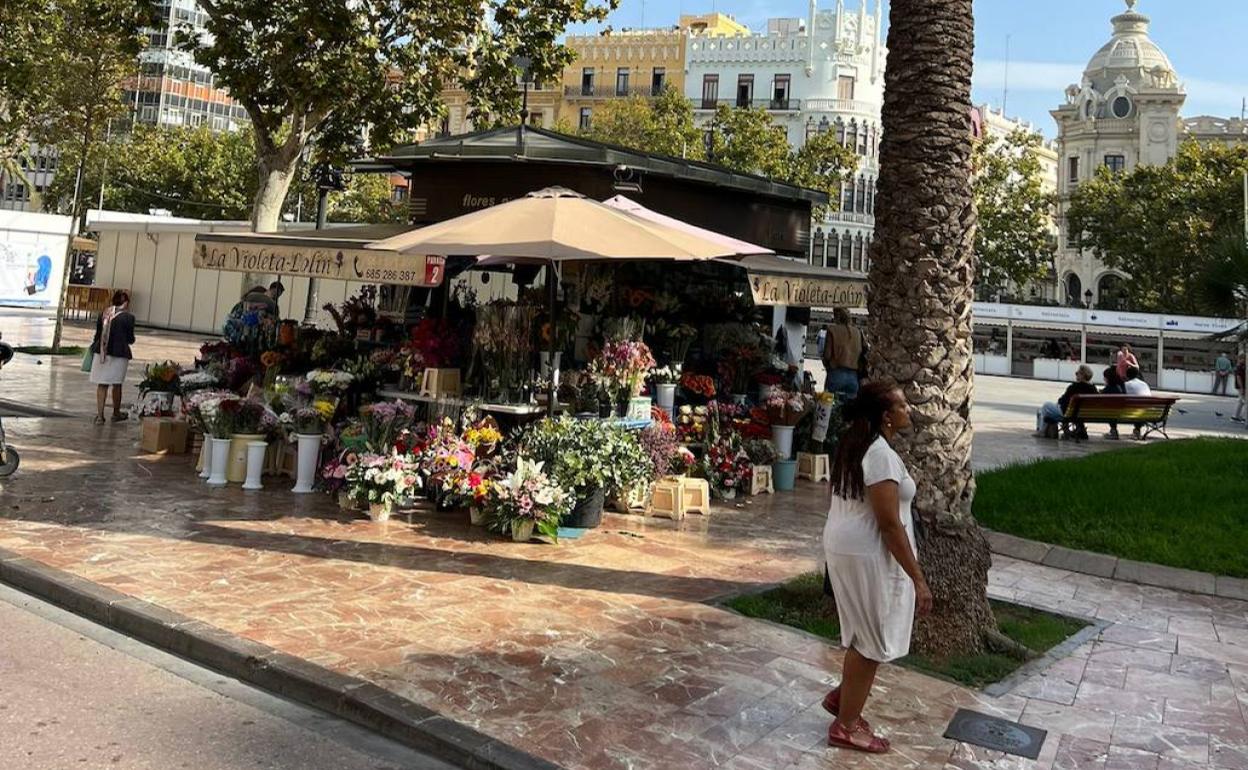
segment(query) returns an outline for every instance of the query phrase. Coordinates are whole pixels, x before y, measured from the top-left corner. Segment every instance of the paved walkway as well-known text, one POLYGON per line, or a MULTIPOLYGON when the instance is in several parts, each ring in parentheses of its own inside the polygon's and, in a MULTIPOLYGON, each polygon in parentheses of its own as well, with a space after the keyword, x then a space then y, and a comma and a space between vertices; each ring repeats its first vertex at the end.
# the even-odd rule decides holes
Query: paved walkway
MULTIPOLYGON (((557 547, 514 544, 486 536, 453 514, 380 525, 343 517, 324 497, 291 497, 277 479, 262 493, 208 489, 194 479, 187 458, 140 455, 132 425, 93 427, 81 419, 6 419, 11 440, 23 450, 24 466, 0 494, 0 546, 344 673, 365 679, 568 768, 775 770, 779 768, 1051 768, 1065 770, 1248 768, 1248 733, 1240 703, 1248 697, 1248 604, 1097 579, 999 557, 991 574, 992 595, 1100 619, 1108 625, 1100 636, 1003 696, 989 697, 896 667, 885 667, 869 716, 898 748, 885 758, 850 755, 823 748, 827 720, 818 703, 839 669, 840 651, 801 633, 736 616, 709 603, 717 597, 747 591, 813 568, 825 502, 816 485, 673 523, 610 515, 601 529, 557 547), (960 705, 1020 719, 1051 731, 1038 763, 953 744, 939 736, 960 705)), ((74 360, 34 366, 27 359, 4 373, 4 395, 21 401, 89 414, 91 394, 74 360)), ((167 339, 140 350, 188 361, 187 342, 167 339)))

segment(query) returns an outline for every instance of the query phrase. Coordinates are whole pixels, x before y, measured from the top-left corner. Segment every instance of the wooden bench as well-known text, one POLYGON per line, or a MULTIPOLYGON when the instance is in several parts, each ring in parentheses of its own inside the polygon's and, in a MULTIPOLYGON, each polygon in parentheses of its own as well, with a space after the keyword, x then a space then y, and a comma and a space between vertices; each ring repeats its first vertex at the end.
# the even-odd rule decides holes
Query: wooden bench
POLYGON ((70 284, 66 290, 66 312, 73 317, 85 316, 89 318, 93 318, 109 306, 114 292, 114 288, 70 284))
POLYGON ((1127 423, 1142 426, 1141 438, 1145 438, 1155 431, 1168 439, 1166 428, 1171 409, 1179 399, 1174 397, 1116 395, 1073 395, 1063 418, 1063 423, 1127 423))

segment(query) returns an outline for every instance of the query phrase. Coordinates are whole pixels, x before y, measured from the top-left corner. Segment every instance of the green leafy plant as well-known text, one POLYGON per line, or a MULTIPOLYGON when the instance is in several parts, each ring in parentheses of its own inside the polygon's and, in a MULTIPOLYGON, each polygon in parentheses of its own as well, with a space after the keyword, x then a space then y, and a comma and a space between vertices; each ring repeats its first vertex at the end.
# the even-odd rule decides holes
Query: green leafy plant
POLYGON ((526 431, 519 439, 522 454, 545 464, 546 471, 563 488, 581 496, 602 488, 609 496, 647 478, 651 465, 635 434, 621 427, 596 420, 578 420, 564 418, 542 420, 526 431))

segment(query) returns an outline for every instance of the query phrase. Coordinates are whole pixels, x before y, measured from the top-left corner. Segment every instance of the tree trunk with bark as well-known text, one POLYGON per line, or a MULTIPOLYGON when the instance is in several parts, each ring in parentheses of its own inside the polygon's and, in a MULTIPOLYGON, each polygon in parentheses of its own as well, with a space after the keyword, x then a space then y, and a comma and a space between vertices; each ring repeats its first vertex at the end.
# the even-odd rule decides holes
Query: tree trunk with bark
POLYGON ((914 428, 897 446, 919 487, 912 510, 918 522, 920 560, 936 602, 933 614, 915 623, 915 650, 937 657, 982 651, 996 627, 986 593, 991 556, 988 545, 970 510, 975 486, 970 464, 972 437, 970 415, 973 387, 971 332, 975 219, 971 183, 971 84, 974 31, 972 0, 893 0, 891 7, 876 225, 869 282, 870 376, 896 379, 912 404, 914 428))
POLYGON ((278 230, 283 206, 290 187, 293 181, 298 161, 298 153, 291 154, 284 148, 278 148, 270 153, 259 155, 259 183, 253 204, 252 215, 252 227, 255 232, 274 232, 278 230))

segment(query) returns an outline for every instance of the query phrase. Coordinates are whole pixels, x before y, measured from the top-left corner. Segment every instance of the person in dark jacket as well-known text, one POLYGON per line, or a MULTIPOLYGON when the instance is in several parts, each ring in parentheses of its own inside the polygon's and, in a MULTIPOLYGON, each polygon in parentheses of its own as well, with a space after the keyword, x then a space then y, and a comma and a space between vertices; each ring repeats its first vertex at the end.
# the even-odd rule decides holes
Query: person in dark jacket
POLYGON ((135 318, 128 310, 130 298, 127 292, 118 289, 112 297, 112 305, 97 316, 95 333, 91 344, 92 358, 90 381, 96 385, 97 411, 95 424, 103 424, 105 420, 105 408, 107 393, 111 387, 113 408, 112 421, 119 422, 128 418, 121 410, 122 388, 132 356, 131 346, 135 341, 135 318))
POLYGON ((1073 425, 1073 432, 1065 423, 1065 415, 1071 400, 1076 395, 1095 395, 1097 391, 1096 386, 1092 384, 1093 370, 1085 364, 1077 368, 1074 382, 1070 384, 1057 402, 1046 402, 1037 412, 1037 435, 1050 438, 1058 437, 1059 426, 1066 429, 1069 435, 1077 439, 1088 439, 1086 425, 1078 420, 1073 425))

